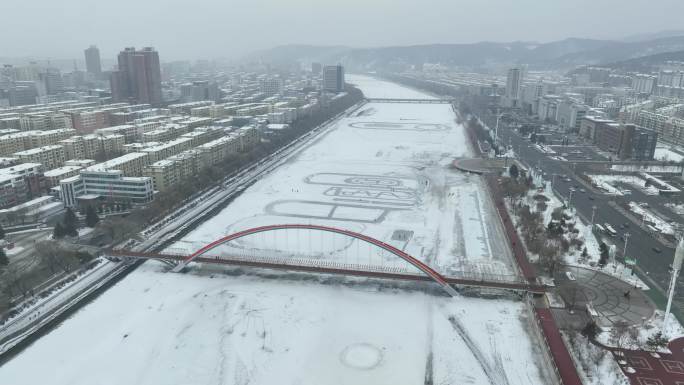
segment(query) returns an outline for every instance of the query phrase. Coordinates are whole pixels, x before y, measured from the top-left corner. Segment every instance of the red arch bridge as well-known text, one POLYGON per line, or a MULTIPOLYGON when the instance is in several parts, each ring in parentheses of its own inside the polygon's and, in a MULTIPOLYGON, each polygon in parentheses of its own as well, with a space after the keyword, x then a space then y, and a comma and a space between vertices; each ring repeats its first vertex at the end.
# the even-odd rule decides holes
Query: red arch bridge
POLYGON ((354 276, 416 281, 434 281, 444 288, 450 295, 456 295, 453 285, 524 291, 535 293, 543 293, 547 287, 524 281, 515 276, 478 272, 459 272, 448 275, 443 275, 425 263, 394 246, 358 232, 327 226, 308 224, 279 224, 250 228, 225 236, 208 244, 189 255, 181 253, 150 253, 119 249, 112 250, 108 255, 116 257, 148 259, 160 260, 174 265, 172 272, 181 272, 192 262, 241 266, 354 276), (207 254, 222 245, 232 246, 232 251, 216 256, 207 254), (341 236, 343 243, 342 248, 334 238, 326 244, 320 233, 341 236), (396 261, 404 261, 418 269, 420 273, 406 269, 406 264, 396 265, 396 261), (249 248, 249 243, 238 243, 250 238, 261 246, 249 248), (292 241, 288 235, 289 230, 297 230, 297 236, 292 241), (388 257, 397 257, 393 263, 387 263, 388 257), (366 255, 362 249, 362 244, 369 247, 366 255), (327 249, 327 254, 336 257, 323 259, 327 249), (373 263, 373 258, 380 259, 380 263, 373 263), (302 236, 301 231, 306 231, 308 236, 302 236), (270 245, 272 251, 263 245, 270 245), (316 233, 315 238, 309 233, 316 233))

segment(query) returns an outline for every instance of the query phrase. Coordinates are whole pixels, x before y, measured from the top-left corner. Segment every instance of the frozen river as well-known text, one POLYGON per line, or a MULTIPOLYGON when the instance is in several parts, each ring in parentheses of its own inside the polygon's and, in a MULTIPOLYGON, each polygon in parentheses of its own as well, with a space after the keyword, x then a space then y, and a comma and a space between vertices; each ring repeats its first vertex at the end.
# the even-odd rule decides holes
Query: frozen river
MULTIPOLYGON (((509 249, 505 244, 500 222, 480 178, 459 172, 450 166, 454 158, 468 156, 469 152, 463 127, 455 122, 456 117, 449 104, 369 103, 348 117, 336 123, 336 127, 318 139, 279 169, 255 183, 218 215, 207 221, 171 248, 189 253, 227 234, 263 225, 299 223, 331 226, 362 233, 393 245, 426 262, 442 273, 453 276, 468 273, 502 276, 514 273, 509 249)), ((363 260, 346 262, 385 266, 404 263, 392 255, 386 255, 377 250, 360 249, 357 244, 339 239, 333 244, 322 242, 320 234, 307 232, 288 237, 252 236, 226 246, 218 252, 242 253, 272 256, 293 255, 297 257, 341 261, 356 253, 363 260)), ((422 96, 417 91, 363 77, 353 78, 365 92, 376 95, 416 98, 422 96)))
MULTIPOLYGON (((435 384, 543 384, 536 347, 528 335, 528 314, 521 302, 468 298, 451 298, 416 292, 383 289, 376 285, 339 285, 242 275, 228 275, 197 268, 185 275, 167 273, 157 264, 149 262, 0 368, 0 384, 229 384, 422 384, 430 377, 435 384)), ((336 127, 270 175, 251 186, 229 206, 172 247, 192 250, 225 234, 255 226, 278 223, 315 223, 358 231, 396 245, 446 273, 469 270, 505 275, 512 271, 510 257, 480 179, 461 174, 448 167, 454 158, 468 155, 464 132, 448 104, 369 104, 337 123, 336 127), (398 232, 405 235, 399 243, 393 236, 398 232), (371 202, 360 197, 376 194, 371 202), (394 186, 388 191, 377 185, 394 186)), ((419 92, 369 78, 349 77, 372 97, 421 97, 419 92)), ((293 246, 256 238, 224 247, 228 249, 257 249, 268 252, 293 246)), ((307 251, 311 258, 341 258, 341 254, 322 249, 307 251)), ((378 254, 374 263, 384 263, 389 256, 378 254)))

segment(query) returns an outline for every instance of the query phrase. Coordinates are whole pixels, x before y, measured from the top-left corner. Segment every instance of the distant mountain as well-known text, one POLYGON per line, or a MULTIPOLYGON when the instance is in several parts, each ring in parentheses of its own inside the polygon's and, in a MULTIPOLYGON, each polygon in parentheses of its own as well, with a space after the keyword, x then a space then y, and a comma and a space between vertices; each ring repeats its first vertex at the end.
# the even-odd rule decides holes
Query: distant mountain
POLYGON ((651 72, 657 64, 663 63, 665 61, 684 61, 684 50, 679 50, 681 51, 668 52, 651 55, 610 63, 606 63, 605 66, 610 68, 621 69, 625 71, 640 72, 651 72))
POLYGON ((341 46, 324 46, 302 45, 286 45, 254 52, 245 57, 245 61, 265 61, 277 63, 284 63, 298 61, 313 61, 325 59, 326 63, 330 62, 331 58, 339 57, 352 48, 341 46))
POLYGON ((257 59, 274 62, 311 61, 319 61, 325 63, 342 63, 354 70, 395 70, 425 63, 440 63, 447 66, 459 66, 480 67, 484 66, 526 64, 534 69, 557 68, 572 68, 578 65, 611 63, 660 53, 684 50, 684 36, 669 36, 649 40, 629 41, 618 41, 571 38, 547 43, 521 42, 483 42, 468 44, 438 44, 371 48, 327 47, 302 45, 282 46, 252 54, 246 59, 251 60, 257 59))
POLYGON ((654 33, 637 34, 625 37, 620 41, 630 42, 634 42, 645 41, 663 38, 667 37, 684 36, 684 30, 666 30, 654 33))

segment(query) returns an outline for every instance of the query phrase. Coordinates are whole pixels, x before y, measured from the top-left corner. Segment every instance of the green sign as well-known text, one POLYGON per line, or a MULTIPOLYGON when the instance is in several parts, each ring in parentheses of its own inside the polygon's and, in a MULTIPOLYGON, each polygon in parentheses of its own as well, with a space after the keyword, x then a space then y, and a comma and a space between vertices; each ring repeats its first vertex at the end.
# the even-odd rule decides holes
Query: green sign
POLYGON ((636 260, 631 258, 625 258, 625 264, 628 266, 634 266, 636 264, 636 260))

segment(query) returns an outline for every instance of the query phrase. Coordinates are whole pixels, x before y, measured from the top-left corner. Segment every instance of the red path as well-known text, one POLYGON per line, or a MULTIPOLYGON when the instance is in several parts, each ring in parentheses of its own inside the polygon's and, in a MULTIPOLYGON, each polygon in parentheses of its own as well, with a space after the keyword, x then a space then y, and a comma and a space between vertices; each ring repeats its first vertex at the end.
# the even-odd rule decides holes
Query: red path
POLYGON ((571 356, 566 347, 556 323, 549 309, 543 308, 536 308, 535 311, 539 325, 543 332, 548 347, 553 357, 557 371, 564 385, 583 385, 578 374, 571 356))
POLYGON ((525 249, 516 230, 504 203, 504 198, 496 175, 487 174, 485 178, 492 197, 505 228, 509 240, 518 266, 524 278, 532 283, 536 282, 536 273, 534 268, 530 263, 527 257, 525 249))

